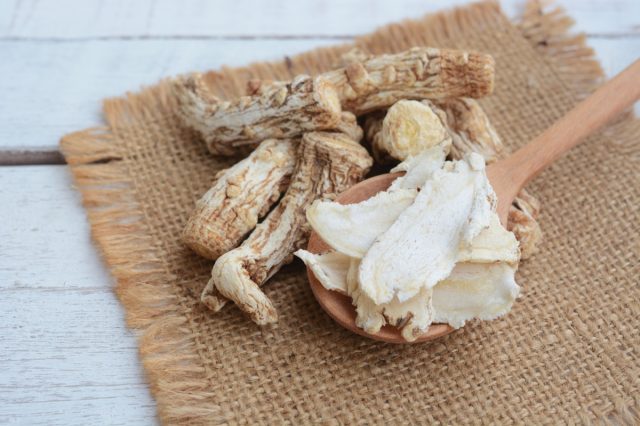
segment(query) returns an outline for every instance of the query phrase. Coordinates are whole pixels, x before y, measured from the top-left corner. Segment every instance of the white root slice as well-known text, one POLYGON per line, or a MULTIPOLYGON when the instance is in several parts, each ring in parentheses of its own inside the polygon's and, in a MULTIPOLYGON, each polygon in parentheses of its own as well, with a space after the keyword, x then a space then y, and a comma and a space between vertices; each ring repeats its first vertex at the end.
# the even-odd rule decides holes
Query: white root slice
POLYGON ((358 282, 358 272, 360 263, 359 259, 351 258, 350 267, 347 274, 347 283, 348 293, 352 299, 352 303, 356 309, 356 325, 362 329, 369 333, 376 333, 385 325, 386 320, 383 314, 383 310, 380 306, 375 304, 362 290, 358 282))
MULTIPOLYGON (((422 101, 440 110, 445 116, 444 122, 453 139, 451 153, 452 159, 459 159, 471 152, 477 152, 483 156, 487 164, 494 162, 508 154, 498 134, 481 106, 475 99, 463 98, 432 101, 422 101)), ((528 193, 524 188, 519 193, 510 209, 507 229, 513 232, 520 243, 521 255, 522 259, 527 259, 537 250, 537 246, 542 236, 540 227, 536 220, 540 209, 539 201, 528 193)))
POLYGON ((427 149, 451 140, 449 133, 445 128, 441 120, 430 107, 418 101, 408 100, 401 100, 391 106, 384 117, 380 131, 374 136, 371 142, 374 158, 381 163, 397 160, 402 161, 410 157, 415 156, 427 149))
MULTIPOLYGON (((359 203, 344 205, 333 201, 317 200, 307 210, 307 218, 314 231, 332 248, 346 255, 357 258, 362 258, 375 240, 389 228, 409 205, 413 204, 417 191, 406 189, 404 187, 417 188, 429 179, 435 168, 428 160, 407 165, 408 173, 398 178, 389 189, 359 203), (422 175, 422 183, 417 186, 418 179, 413 179, 410 175, 422 175)), ((488 227, 482 229, 469 245, 463 245, 460 249, 456 262, 466 262, 487 263, 502 261, 516 264, 520 258, 518 242, 513 233, 503 228, 496 213, 491 213, 488 227)), ((445 163, 443 154, 435 163, 436 165, 445 163)), ((411 159, 400 164, 401 166, 408 163, 411 159)))
POLYGON ((334 251, 321 254, 314 254, 304 250, 294 252, 311 270, 320 283, 328 290, 334 291, 351 297, 357 313, 356 324, 361 328, 370 333, 376 333, 386 323, 399 327, 405 340, 412 341, 427 330, 432 321, 431 296, 431 289, 424 289, 417 295, 402 304, 396 297, 390 303, 382 305, 375 305, 367 295, 362 292, 356 282, 359 260, 334 251))
POLYGON ((270 300, 258 287, 266 281, 285 264, 291 261, 293 252, 305 243, 310 230, 304 215, 305 208, 317 198, 343 191, 361 179, 371 166, 372 160, 364 148, 342 133, 312 132, 304 135, 300 144, 297 164, 288 190, 279 204, 239 247, 226 253, 217 260, 212 270, 212 276, 202 295, 202 302, 214 310, 219 310, 225 303, 224 297, 232 300, 259 325, 277 322, 277 313, 270 300))
POLYGON ((351 257, 362 258, 376 238, 388 229, 402 212, 414 201, 418 188, 428 180, 435 171, 441 169, 444 163, 448 144, 444 143, 426 150, 415 157, 410 158, 399 165, 394 171, 408 171, 405 175, 396 179, 387 191, 383 191, 360 203, 344 205, 336 202, 324 200, 317 200, 307 210, 307 219, 316 233, 333 248, 351 257))
POLYGON ((256 225, 259 219, 263 217, 286 189, 295 165, 297 141, 286 139, 278 140, 273 139, 265 141, 247 157, 229 168, 218 173, 215 183, 196 203, 196 207, 183 230, 182 239, 190 248, 203 257, 214 260, 231 249, 235 248, 256 225))
POLYGON ((432 297, 433 289, 429 288, 421 288, 419 292, 404 302, 400 302, 397 296, 392 299, 392 301, 383 305, 383 310, 387 323, 400 328, 402 337, 408 341, 415 341, 418 337, 426 332, 433 321, 434 317, 434 310, 432 304, 432 297))
POLYGON ((341 294, 348 295, 347 280, 347 276, 351 262, 351 258, 337 251, 332 251, 322 254, 315 254, 299 248, 294 254, 304 262, 306 266, 310 268, 314 275, 323 286, 328 290, 335 291, 341 294))
MULTIPOLYGON (((510 263, 510 258, 498 259, 492 263, 461 262, 456 264, 450 275, 431 289, 423 288, 418 294, 401 303, 395 296, 391 302, 379 305, 375 304, 360 288, 357 281, 357 272, 360 261, 335 251, 322 254, 314 254, 299 249, 295 254, 304 261, 325 288, 350 296, 357 312, 356 325, 369 333, 377 333, 386 323, 400 328, 402 337, 411 342, 427 331, 432 322, 448 324, 455 328, 460 328, 470 319, 493 320, 509 312, 521 289, 515 282, 516 265, 510 263)), ((517 248, 517 242, 512 246, 517 248)))
POLYGON ((446 141, 419 153, 415 156, 410 157, 392 169, 391 173, 400 172, 406 172, 404 175, 396 179, 391 185, 388 190, 393 191, 397 189, 418 189, 432 176, 435 171, 441 169, 444 164, 446 156, 450 147, 450 143, 446 141))
POLYGON ((496 213, 492 213, 488 227, 484 228, 473 240, 471 244, 467 245, 463 245, 458 254, 457 262, 489 263, 498 262, 503 262, 515 265, 519 262, 520 258, 519 244, 514 234, 506 230, 501 224, 499 218, 496 213))
POLYGON ((445 168, 434 173, 432 179, 427 181, 411 206, 404 211, 387 231, 378 238, 365 254, 359 269, 359 281, 363 290, 377 304, 388 303, 395 295, 402 302, 417 294, 422 287, 431 288, 449 275, 455 264, 458 250, 462 243, 470 243, 481 230, 489 225, 491 214, 495 207, 495 196, 484 173, 484 160, 471 154, 469 161, 457 161, 450 171, 445 168))
POLYGON ((493 320, 509 312, 519 293, 520 288, 516 283, 514 278, 516 266, 502 262, 490 264, 458 263, 449 276, 433 288, 433 296, 434 322, 447 323, 455 328, 460 328, 469 320, 473 319, 488 320, 493 320))
POLYGON ((310 225, 319 236, 333 248, 351 257, 362 258, 377 237, 389 228, 400 214, 413 202, 417 194, 416 189, 401 189, 391 192, 384 191, 362 202, 355 204, 341 204, 336 202, 316 200, 307 210, 306 214, 310 225))

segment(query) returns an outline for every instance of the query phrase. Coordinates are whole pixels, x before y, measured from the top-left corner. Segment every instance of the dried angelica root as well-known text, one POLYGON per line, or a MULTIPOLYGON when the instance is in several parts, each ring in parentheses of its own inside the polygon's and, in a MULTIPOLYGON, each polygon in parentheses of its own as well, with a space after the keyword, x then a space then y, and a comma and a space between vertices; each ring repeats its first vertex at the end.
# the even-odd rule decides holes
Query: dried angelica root
POLYGON ((425 150, 451 139, 449 133, 443 124, 441 118, 434 112, 432 108, 418 101, 406 100, 401 100, 392 105, 388 110, 381 123, 368 121, 369 128, 368 132, 371 136, 371 144, 374 157, 378 162, 385 163, 395 160, 403 161, 409 157, 418 155, 425 150))
MULTIPOLYGON (((467 152, 476 152, 482 155, 487 163, 491 163, 505 156, 507 153, 501 140, 479 103, 473 99, 462 98, 437 101, 429 104, 442 109, 446 115, 446 125, 452 137, 451 155, 453 159, 461 159, 467 152)), ((510 209, 509 213, 507 229, 514 232, 520 244, 521 259, 529 258, 536 251, 537 245, 542 235, 539 225, 536 220, 540 206, 538 200, 523 189, 519 193, 510 209)))
POLYGON ((538 200, 523 188, 518 194, 509 210, 508 223, 507 229, 514 233, 520 244, 521 258, 526 259, 532 256, 537 250, 537 246, 542 237, 542 232, 540 226, 536 220, 539 213, 540 205, 538 200))
POLYGON ((482 155, 487 163, 491 163, 505 155, 503 143, 479 103, 473 99, 462 98, 431 102, 425 101, 435 110, 440 110, 445 124, 448 128, 452 138, 451 154, 454 159, 462 158, 467 152, 476 152, 482 155))
POLYGON ((371 59, 373 55, 357 47, 355 47, 346 52, 342 54, 337 62, 333 64, 332 68, 342 68, 354 63, 360 63, 371 59))
POLYGON ((215 183, 198 201, 195 208, 184 229, 182 236, 183 242, 201 256, 214 260, 228 251, 238 246, 241 241, 256 225, 259 219, 265 216, 287 187, 296 162, 296 148, 299 141, 290 139, 271 139, 263 142, 247 157, 229 168, 218 173, 215 183))
MULTIPOLYGON (((356 142, 360 142, 363 136, 363 130, 358 125, 356 116, 352 113, 347 111, 341 111, 340 120, 334 128, 326 129, 324 130, 333 130, 344 133, 356 142)), ((274 88, 277 88, 286 86, 286 82, 267 80, 253 79, 248 81, 246 90, 248 96, 260 96, 274 88)))
POLYGON ((490 55, 446 49, 428 48, 414 48, 397 54, 381 55, 358 61, 351 62, 343 68, 321 74, 323 78, 331 82, 336 88, 343 109, 352 112, 358 116, 374 110, 388 107, 402 99, 440 99, 456 97, 468 97, 477 98, 492 93, 494 81, 494 60, 490 55))
POLYGON ((362 140, 363 136, 363 129, 359 126, 355 115, 351 112, 343 111, 341 114, 341 119, 337 126, 336 125, 335 131, 345 134, 348 137, 353 141, 358 143, 362 140))
MULTIPOLYGON (((263 142, 246 158, 229 168, 218 173, 214 184, 197 203, 195 209, 187 223, 182 235, 183 241, 199 255, 214 260, 228 251, 238 246, 241 241, 256 225, 259 219, 265 216, 287 187, 296 162, 296 151, 299 139, 271 139, 263 142)), ((343 112, 337 129, 357 143, 362 139, 363 133, 352 113, 343 112)))
POLYGON ((287 81, 271 80, 256 79, 252 79, 247 82, 246 89, 246 96, 261 96, 268 92, 272 90, 281 88, 286 87, 287 81))
POLYGON ((259 287, 284 265, 292 260, 292 253, 306 243, 310 230, 304 211, 314 200, 342 192, 363 178, 372 164, 372 159, 364 148, 342 133, 312 132, 304 134, 298 150, 298 159, 289 188, 279 204, 239 247, 226 253, 217 260, 213 268, 211 278, 202 294, 202 302, 214 310, 219 310, 226 303, 222 296, 232 300, 259 325, 277 322, 277 313, 271 302, 259 287))
POLYGON ((271 138, 291 138, 299 136, 305 132, 335 128, 341 120, 341 108, 335 87, 323 77, 298 76, 290 83, 271 83, 253 89, 254 95, 241 97, 231 102, 221 101, 210 94, 202 76, 197 73, 174 82, 173 88, 179 103, 179 113, 185 124, 199 132, 203 137, 210 152, 215 155, 231 156, 248 152, 263 140, 271 138))

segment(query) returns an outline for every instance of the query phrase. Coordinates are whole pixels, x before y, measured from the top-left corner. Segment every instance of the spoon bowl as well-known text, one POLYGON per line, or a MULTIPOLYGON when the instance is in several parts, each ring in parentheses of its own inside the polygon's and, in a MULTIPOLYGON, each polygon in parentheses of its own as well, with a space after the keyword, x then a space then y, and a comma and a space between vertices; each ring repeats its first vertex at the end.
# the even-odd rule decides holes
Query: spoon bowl
MULTIPOLYGON (((509 209, 517 193, 531 180, 570 149, 606 124, 640 98, 640 59, 594 92, 532 141, 509 156, 490 165, 487 169, 487 175, 498 199, 497 212, 503 225, 506 227, 509 209)), ((358 334, 374 339, 392 343, 407 343, 396 327, 386 326, 377 333, 371 335, 355 325, 356 314, 349 297, 325 289, 307 267, 310 284, 315 296, 322 307, 333 319, 346 328, 358 334)), ((394 180, 402 174, 396 173, 377 176, 359 183, 337 197, 336 201, 343 204, 360 202, 388 188, 394 180)), ((428 341, 451 333, 454 329, 445 324, 433 324, 426 333, 419 337, 415 342, 428 341)), ((308 251, 321 254, 330 248, 313 232, 308 243, 308 251)))
MULTIPOLYGON (((384 326, 379 332, 371 334, 358 327, 355 322, 356 312, 350 297, 325 289, 308 267, 307 273, 311 288, 321 307, 338 323, 350 331, 375 340, 391 343, 415 343, 429 341, 451 333, 455 330, 447 324, 432 324, 427 331, 413 342, 407 342, 402 336, 398 328, 390 325, 384 326)), ((342 204, 351 204, 366 200, 379 192, 386 190, 396 178, 402 175, 401 173, 381 175, 362 181, 341 194, 335 200, 342 204)), ((307 251, 317 254, 329 251, 330 247, 314 232, 312 232, 308 243, 307 251)))

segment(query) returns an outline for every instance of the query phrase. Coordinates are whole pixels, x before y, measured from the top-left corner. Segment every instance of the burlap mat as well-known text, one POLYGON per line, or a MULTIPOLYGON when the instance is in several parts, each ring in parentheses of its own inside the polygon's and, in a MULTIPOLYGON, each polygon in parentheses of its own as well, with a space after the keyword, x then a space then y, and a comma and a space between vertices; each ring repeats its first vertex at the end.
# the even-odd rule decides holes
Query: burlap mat
MULTIPOLYGON (((316 305, 300 262, 284 268, 266 287, 282 318, 276 327, 260 328, 244 318, 234 306, 215 316, 197 301, 212 265, 185 249, 178 236, 196 200, 210 185, 217 170, 230 163, 211 157, 196 136, 181 127, 174 114, 175 103, 162 83, 138 93, 104 102, 107 126, 67 135, 61 145, 84 198, 94 237, 118 283, 117 289, 132 327, 142 330, 139 349, 161 418, 166 423, 451 423, 582 423, 594 420, 640 422, 640 244, 639 122, 624 117, 607 131, 577 148, 530 185, 543 204, 541 223, 546 237, 540 253, 520 266, 519 281, 524 291, 509 316, 492 322, 473 322, 454 334, 432 343, 400 346, 377 343, 352 334, 339 327, 316 305)), ((418 44, 471 49, 490 53, 496 58, 496 93, 481 102, 504 140, 513 148, 527 142, 570 108, 598 80, 599 70, 582 38, 565 35, 569 23, 562 13, 544 14, 531 5, 520 26, 513 26, 492 2, 386 27, 354 43, 376 53, 399 51, 418 44)), ((238 96, 248 77, 287 78, 301 72, 314 73, 329 68, 349 46, 318 50, 281 61, 210 73, 210 83, 223 96, 238 96)))

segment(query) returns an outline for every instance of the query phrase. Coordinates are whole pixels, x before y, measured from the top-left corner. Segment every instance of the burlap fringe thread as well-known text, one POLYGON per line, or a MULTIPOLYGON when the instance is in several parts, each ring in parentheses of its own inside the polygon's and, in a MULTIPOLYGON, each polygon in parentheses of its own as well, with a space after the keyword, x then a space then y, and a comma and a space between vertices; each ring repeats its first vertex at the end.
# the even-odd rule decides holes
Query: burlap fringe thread
MULTIPOLYGON (((83 203, 92 227, 92 235, 117 282, 116 292, 126 311, 128 325, 139 332, 139 350, 151 389, 156 400, 160 419, 167 424, 204 424, 211 420, 210 416, 218 413, 214 395, 209 390, 199 348, 192 336, 194 327, 185 317, 181 299, 166 282, 168 274, 164 264, 154 256, 154 244, 145 227, 142 208, 130 191, 134 185, 125 166, 119 161, 121 154, 111 141, 112 137, 106 126, 68 134, 61 140, 61 148, 83 195, 83 203)), ((518 25, 524 35, 562 74, 562 80, 569 85, 577 98, 587 96, 602 80, 603 72, 593 55, 593 50, 585 45, 585 35, 569 35, 568 31, 573 22, 560 7, 548 11, 548 3, 529 1, 518 25)), ((483 3, 467 7, 464 14, 454 10, 434 15, 428 19, 441 20, 444 28, 464 28, 467 19, 483 20, 487 13, 494 13, 498 7, 496 3, 483 3)), ((604 418, 613 423, 640 423, 640 399, 636 396, 631 405, 621 400, 604 418)), ((383 30, 381 37, 398 32, 400 25, 391 25, 383 30)), ((167 98, 165 93, 150 89, 155 99, 167 98)), ((305 61, 304 53, 291 61, 305 61)))

